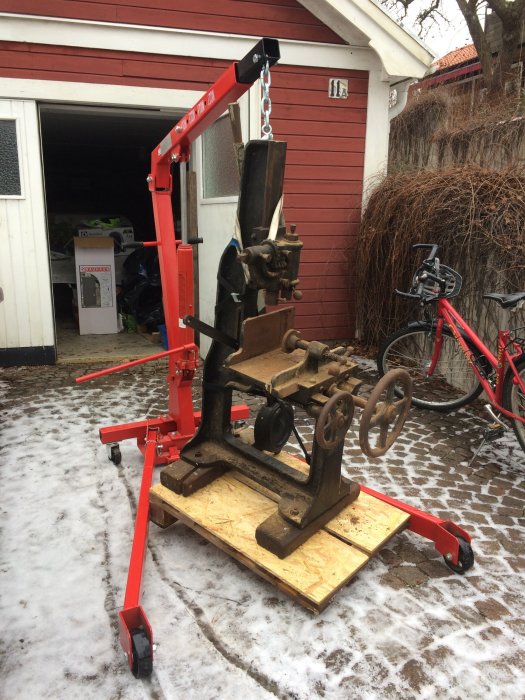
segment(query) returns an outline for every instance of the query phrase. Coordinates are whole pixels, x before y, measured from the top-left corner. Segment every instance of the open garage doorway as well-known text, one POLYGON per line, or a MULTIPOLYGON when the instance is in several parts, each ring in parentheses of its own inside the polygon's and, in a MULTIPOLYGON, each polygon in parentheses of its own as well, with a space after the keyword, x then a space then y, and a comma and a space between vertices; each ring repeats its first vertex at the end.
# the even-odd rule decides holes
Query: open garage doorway
MULTIPOLYGON (((60 105, 40 105, 41 134, 58 362, 115 361, 146 356, 162 350, 162 314, 161 291, 155 248, 130 248, 129 243, 155 240, 155 231, 151 199, 146 180, 150 167, 150 153, 182 115, 163 111, 60 105), (76 274, 74 237, 113 237, 116 302, 116 332, 109 334, 80 334, 78 313, 79 297, 76 274)), ((177 218, 180 214, 180 188, 177 168, 174 168, 173 209, 177 218)), ((180 221, 176 220, 176 230, 180 231, 180 221)))

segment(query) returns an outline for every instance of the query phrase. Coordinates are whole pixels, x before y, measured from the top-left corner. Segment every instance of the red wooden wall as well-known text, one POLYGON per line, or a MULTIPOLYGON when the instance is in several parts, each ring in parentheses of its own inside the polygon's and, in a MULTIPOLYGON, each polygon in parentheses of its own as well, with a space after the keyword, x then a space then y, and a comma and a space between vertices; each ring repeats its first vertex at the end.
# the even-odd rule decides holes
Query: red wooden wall
POLYGON ((0 0, 0 12, 6 12, 129 24, 166 27, 182 29, 260 36, 269 36, 307 41, 335 43, 345 42, 310 13, 295 0, 7 0, 0 0))
MULTIPOLYGON (((353 259, 360 216, 365 137, 368 76, 366 72, 278 65, 272 69, 272 123, 275 139, 288 141, 284 213, 288 224, 295 223, 299 234, 305 243, 300 272, 303 300, 296 304, 298 325, 306 338, 337 339, 352 337, 354 332, 355 298, 353 259), (349 98, 345 100, 328 99, 328 81, 330 77, 347 78, 349 82, 349 98)), ((203 91, 220 75, 229 62, 196 58, 11 42, 0 42, 0 76, 18 78, 127 85, 203 91)), ((26 0, 0 0, 0 11, 35 12, 68 16, 63 5, 76 17, 105 20, 104 12, 121 12, 140 11, 140 0, 114 0, 110 2, 49 0, 45 2, 26 0)), ((300 9, 294 1, 253 3, 244 1, 208 3, 178 1, 171 22, 182 13, 181 7, 192 7, 196 16, 200 6, 232 12, 230 5, 242 6, 246 11, 236 23, 227 15, 228 30, 248 31, 241 19, 258 6, 266 19, 259 33, 253 27, 248 32, 283 37, 291 11, 300 9), (280 20, 280 32, 271 31, 270 17, 280 20)), ((308 26, 326 41, 325 29, 314 24, 310 15, 310 23, 296 24, 303 32, 308 26)), ((155 7, 165 7, 175 4, 167 0, 154 0, 155 7)), ((117 20, 129 22, 142 15, 130 15, 117 20)), ((205 28, 219 31, 219 24, 207 24, 205 28)), ((219 22, 221 15, 208 16, 214 22, 219 22)))
POLYGON ((93 83, 205 91, 231 62, 228 61, 151 54, 37 44, 32 44, 0 41, 0 73, 2 77, 93 83))
POLYGON ((287 223, 296 223, 298 232, 305 245, 301 257, 300 280, 304 298, 296 306, 297 325, 304 333, 305 339, 340 339, 353 336, 355 313, 355 289, 353 261, 360 218, 364 156, 368 76, 366 72, 287 66, 280 65, 272 69, 272 123, 274 138, 288 141, 285 186, 284 212, 287 223), (336 100, 328 98, 328 81, 330 77, 348 78, 349 99, 336 100))

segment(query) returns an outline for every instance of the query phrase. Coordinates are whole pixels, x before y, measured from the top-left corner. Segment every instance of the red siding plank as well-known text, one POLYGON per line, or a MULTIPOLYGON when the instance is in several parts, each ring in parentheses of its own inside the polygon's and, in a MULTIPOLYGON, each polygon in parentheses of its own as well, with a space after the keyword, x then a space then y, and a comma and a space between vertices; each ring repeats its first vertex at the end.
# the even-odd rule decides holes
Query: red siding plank
POLYGON ((284 194, 347 194, 351 196, 359 197, 359 205, 361 201, 362 189, 362 181, 345 181, 335 180, 317 181, 314 179, 307 180, 297 179, 292 179, 287 171, 284 186, 284 194))
POLYGON ((306 136, 290 135, 284 136, 280 134, 280 139, 287 141, 287 152, 289 153, 295 150, 306 151, 323 151, 329 153, 333 152, 360 153, 364 153, 365 147, 365 139, 360 137, 351 138, 335 137, 331 135, 313 137, 310 135, 306 136))
POLYGON ((355 166, 362 167, 364 163, 364 154, 345 151, 326 152, 322 151, 316 151, 292 150, 287 152, 287 156, 286 161, 288 165, 323 166, 355 166))
POLYGON ((317 136, 352 137, 365 138, 366 132, 366 122, 360 123, 356 123, 341 121, 333 121, 324 119, 317 121, 307 121, 299 119, 284 119, 282 115, 272 113, 271 122, 275 138, 283 139, 288 136, 295 135, 308 136, 312 138, 317 136))
MULTIPOLYGON (((304 244, 304 250, 315 251, 321 250, 327 247, 326 236, 324 233, 324 226, 319 225, 319 235, 315 236, 310 235, 308 236, 303 235, 301 225, 298 226, 297 232, 304 244)), ((344 251, 350 246, 356 245, 353 237, 347 236, 334 236, 329 234, 330 243, 332 244, 334 249, 344 251)), ((288 219, 289 223, 293 223, 293 219, 288 219)))
POLYGON ((314 275, 312 276, 340 277, 344 277, 348 275, 349 269, 349 265, 347 261, 333 260, 329 262, 301 262, 299 277, 314 275))
MULTIPOLYGON (((361 218, 359 210, 343 209, 332 209, 319 207, 308 210, 308 217, 304 217, 303 209, 288 207, 285 202, 284 213, 286 220, 295 223, 299 222, 318 223, 337 223, 341 224, 352 223, 359 223, 361 218)), ((333 238, 333 231, 331 237, 333 238)))
POLYGON ((341 265, 348 265, 348 251, 345 249, 341 249, 333 248, 330 244, 331 237, 329 235, 326 248, 314 250, 306 248, 303 249, 301 255, 301 264, 306 265, 310 263, 314 264, 323 265, 328 269, 328 273, 330 274, 330 268, 333 264, 335 268, 341 265))
MULTIPOLYGON (((265 20, 271 22, 291 22, 319 27, 320 23, 316 18, 303 7, 296 2, 291 2, 288 6, 282 3, 256 2, 252 0, 218 0, 211 5, 210 0, 176 0, 176 11, 184 13, 198 13, 209 17, 211 22, 217 16, 240 18, 265 20)), ((108 0, 91 0, 92 5, 114 5, 123 7, 144 8, 159 10, 174 10, 174 0, 108 0)))
POLYGON ((317 180, 326 180, 355 181, 362 182, 363 172, 363 167, 321 166, 296 166, 292 165, 286 167, 286 176, 292 179, 317 180))
POLYGON ((295 194, 287 194, 284 201, 284 205, 286 212, 298 208, 302 210, 315 209, 320 207, 330 209, 360 209, 361 197, 344 194, 319 194, 315 195, 295 194))
POLYGON ((332 106, 322 107, 299 106, 295 105, 281 104, 272 102, 272 119, 287 120, 293 120, 321 122, 321 123, 330 122, 344 121, 347 125, 351 123, 366 124, 366 110, 364 109, 345 107, 337 109, 332 106))
POLYGON ((276 88, 273 83, 270 89, 270 95, 273 102, 277 102, 281 104, 316 106, 320 106, 332 108, 338 111, 338 113, 344 109, 361 109, 366 108, 367 102, 367 94, 350 94, 347 99, 333 99, 328 96, 328 79, 326 85, 326 91, 283 89, 276 88))
MULTIPOLYGON (((332 223, 321 228, 321 224, 315 223, 311 223, 307 220, 297 224, 300 228, 301 234, 305 236, 312 235, 318 236, 321 235, 325 236, 327 241, 328 237, 337 236, 346 236, 350 239, 355 238, 359 230, 359 224, 351 222, 349 223, 332 223)), ((295 222, 290 219, 290 222, 297 223, 295 222)))
MULTIPOLYGON (((349 314, 328 314, 320 316, 315 314, 304 315, 304 316, 296 311, 296 317, 300 323, 298 324, 305 328, 320 328, 337 327, 344 328, 350 321, 349 314)), ((295 309, 300 308, 299 305, 295 309)))
POLYGON ((348 291, 348 281, 346 276, 330 276, 308 275, 304 273, 300 275, 300 283, 299 288, 302 290, 311 290, 320 294, 324 293, 324 290, 336 289, 348 291))
MULTIPOLYGON (((353 69, 349 70, 341 69, 336 69, 336 73, 334 76, 334 69, 331 67, 325 68, 321 66, 313 66, 304 68, 304 72, 309 75, 316 76, 335 77, 353 79, 368 79, 368 71, 364 70, 359 70, 353 69)), ((277 64, 272 70, 273 74, 277 73, 280 75, 284 73, 288 73, 294 75, 297 67, 289 64, 277 64)))
POLYGON ((313 328, 315 329, 308 328, 302 325, 296 324, 299 330, 304 333, 304 338, 308 340, 333 341, 351 340, 355 334, 355 326, 353 322, 352 325, 347 327, 313 328))
POLYGON ((216 0, 212 3, 202 0, 178 2, 140 1, 107 0, 103 2, 92 0, 0 0, 0 11, 53 17, 154 26, 161 26, 182 29, 277 37, 308 41, 341 44, 345 42, 298 3, 283 5, 271 2, 259 3, 243 0, 216 0))
MULTIPOLYGON (((323 95, 328 95, 330 78, 338 77, 339 69, 331 69, 322 74, 318 68, 308 68, 308 84, 306 88, 309 91, 316 91, 323 95)), ((295 90, 297 87, 297 74, 286 65, 279 64, 272 69, 272 90, 295 90)), ((348 78, 348 87, 349 99, 353 96, 367 95, 368 91, 368 78, 366 73, 361 77, 352 72, 348 78)), ((291 69, 297 69, 294 65, 291 69)))
POLYGON ((312 314, 314 316, 320 312, 323 316, 330 315, 338 315, 341 317, 349 317, 349 306, 347 300, 335 301, 329 301, 322 298, 307 302, 303 299, 296 307, 296 310, 300 311, 301 318, 312 314))
POLYGON ((344 302, 344 304, 348 305, 349 294, 347 288, 335 289, 304 289, 301 283, 299 287, 303 293, 303 297, 300 303, 301 306, 308 303, 340 302, 344 302))

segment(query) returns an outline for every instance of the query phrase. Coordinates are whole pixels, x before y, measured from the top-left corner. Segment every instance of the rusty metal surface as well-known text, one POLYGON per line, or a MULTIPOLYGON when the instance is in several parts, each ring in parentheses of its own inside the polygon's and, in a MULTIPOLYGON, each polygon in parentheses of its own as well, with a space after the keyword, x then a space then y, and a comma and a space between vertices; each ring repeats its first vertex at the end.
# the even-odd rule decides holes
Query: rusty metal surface
POLYGON ((248 384, 252 384, 277 397, 292 400, 303 406, 313 400, 316 395, 322 395, 321 404, 326 401, 331 388, 351 379, 357 365, 348 355, 334 353, 327 345, 314 341, 303 341, 299 333, 290 327, 295 315, 288 313, 287 307, 281 310, 246 320, 243 324, 242 348, 228 357, 226 363, 231 370, 233 379, 248 384))
POLYGON ((394 443, 400 434, 410 409, 412 393, 412 381, 409 374, 401 369, 394 369, 386 373, 374 388, 365 406, 361 419, 359 433, 359 440, 362 451, 369 456, 374 457, 382 456, 394 443), (396 394, 398 387, 402 387, 402 399, 398 398, 396 394), (374 433, 375 428, 378 432, 374 433))
POLYGON ((224 363, 228 366, 233 366, 279 348, 283 336, 293 325, 295 318, 295 307, 284 307, 275 311, 247 319, 242 323, 241 338, 241 346, 239 350, 228 357, 224 363))

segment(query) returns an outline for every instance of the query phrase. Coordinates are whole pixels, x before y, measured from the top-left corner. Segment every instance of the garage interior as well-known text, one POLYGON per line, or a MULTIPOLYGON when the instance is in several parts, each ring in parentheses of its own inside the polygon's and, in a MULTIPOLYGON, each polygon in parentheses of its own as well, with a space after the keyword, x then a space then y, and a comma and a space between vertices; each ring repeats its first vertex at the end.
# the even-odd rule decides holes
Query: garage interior
MULTIPOLYGON (((115 229, 126 227, 126 241, 131 237, 130 228, 135 242, 156 240, 151 198, 146 181, 150 168, 150 153, 183 115, 164 111, 52 105, 40 105, 42 147, 57 349, 57 362, 79 362, 89 360, 111 361, 138 358, 162 351, 162 335, 158 331, 158 315, 162 315, 161 292, 155 248, 126 249, 122 236, 115 229), (80 335, 79 331, 73 238, 82 230, 104 227, 114 239, 118 323, 119 333, 80 335), (136 308, 140 309, 137 314, 129 313, 136 308)), ((173 210, 180 213, 180 185, 177 167, 173 173, 173 210)), ((176 220, 176 230, 180 232, 180 221, 176 220)))

